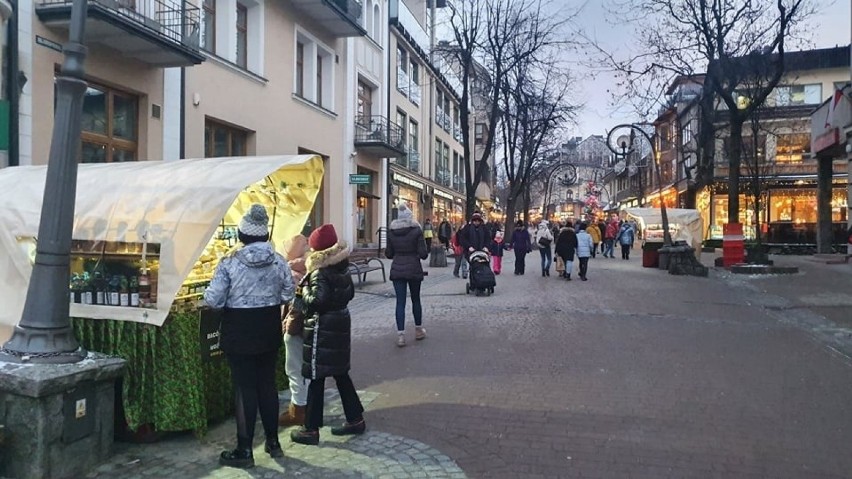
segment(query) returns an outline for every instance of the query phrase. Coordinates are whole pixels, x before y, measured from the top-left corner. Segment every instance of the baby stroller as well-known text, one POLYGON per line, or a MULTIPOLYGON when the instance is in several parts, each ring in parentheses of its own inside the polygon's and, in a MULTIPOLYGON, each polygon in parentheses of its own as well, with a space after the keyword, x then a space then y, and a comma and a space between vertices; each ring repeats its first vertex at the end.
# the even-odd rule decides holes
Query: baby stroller
POLYGON ((466 285, 466 294, 470 294, 472 290, 477 297, 483 294, 489 296, 493 294, 496 283, 495 276, 490 267, 490 257, 488 253, 484 251, 477 251, 470 254, 469 261, 470 265, 469 276, 469 281, 466 285))

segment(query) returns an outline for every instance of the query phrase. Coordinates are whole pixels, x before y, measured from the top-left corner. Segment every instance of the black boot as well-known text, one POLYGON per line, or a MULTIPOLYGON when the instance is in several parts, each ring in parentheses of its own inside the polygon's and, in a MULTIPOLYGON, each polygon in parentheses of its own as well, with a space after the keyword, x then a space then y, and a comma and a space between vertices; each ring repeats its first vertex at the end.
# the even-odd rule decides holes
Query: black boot
POLYGON ((237 449, 221 452, 219 460, 219 464, 225 466, 246 469, 251 468, 255 466, 251 449, 241 449, 237 448, 237 449))
POLYGON ((275 458, 279 458, 284 456, 283 450, 277 437, 266 438, 265 450, 271 457, 275 458))
POLYGON ((569 281, 571 281, 571 274, 569 273, 570 274, 566 274, 566 279, 569 281))
POLYGON ((292 431, 290 436, 292 441, 300 444, 309 445, 318 445, 319 441, 319 430, 309 430, 304 427, 299 428, 299 429, 292 431))
POLYGON ((366 427, 365 420, 361 418, 362 419, 351 422, 345 422, 342 426, 338 427, 333 427, 331 430, 332 434, 337 436, 348 435, 359 435, 365 433, 366 427))

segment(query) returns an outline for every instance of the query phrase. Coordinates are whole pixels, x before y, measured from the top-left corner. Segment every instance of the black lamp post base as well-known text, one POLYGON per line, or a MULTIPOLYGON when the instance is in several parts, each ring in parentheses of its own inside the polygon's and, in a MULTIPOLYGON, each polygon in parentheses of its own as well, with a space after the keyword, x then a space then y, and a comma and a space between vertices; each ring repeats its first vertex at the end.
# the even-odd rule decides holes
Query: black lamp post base
POLYGON ((63 364, 79 362, 87 356, 87 351, 80 347, 74 335, 72 327, 44 329, 16 326, 12 338, 0 348, 0 361, 16 363, 63 364))

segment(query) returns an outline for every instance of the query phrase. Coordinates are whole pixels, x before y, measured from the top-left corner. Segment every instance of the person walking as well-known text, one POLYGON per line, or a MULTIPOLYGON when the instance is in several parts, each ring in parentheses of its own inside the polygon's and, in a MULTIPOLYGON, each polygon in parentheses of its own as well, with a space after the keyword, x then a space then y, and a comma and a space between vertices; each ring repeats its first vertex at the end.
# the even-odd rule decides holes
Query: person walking
POLYGON ((491 253, 492 265, 492 269, 495 275, 499 275, 502 270, 502 263, 504 248, 505 246, 503 232, 499 230, 497 230, 495 237, 490 246, 489 249, 491 253))
POLYGON ((614 258, 613 252, 615 240, 618 234, 619 229, 617 223, 614 219, 610 219, 605 229, 605 238, 606 248, 604 252, 604 257, 614 258))
POLYGON ((604 254, 606 248, 605 239, 606 228, 607 226, 604 220, 600 219, 597 223, 598 230, 600 234, 600 254, 604 254))
POLYGON ((230 255, 222 258, 203 296, 205 303, 212 308, 223 310, 220 332, 220 347, 228 360, 235 392, 235 411, 237 431, 237 445, 235 449, 222 452, 218 460, 221 465, 242 468, 254 467, 252 446, 258 409, 266 438, 265 451, 274 458, 284 456, 278 438, 279 403, 275 377, 277 358, 282 341, 281 307, 293 300, 295 287, 287 261, 269 243, 268 214, 262 205, 254 203, 238 225, 238 237, 243 246, 230 255))
MULTIPOLYGON (((288 378, 290 392, 291 396, 288 410, 280 415, 277 423, 282 427, 286 427, 304 424, 305 412, 307 401, 308 381, 301 374, 303 343, 304 316, 293 308, 292 302, 284 307, 284 319, 285 371, 288 378)), ((307 238, 299 234, 284 243, 284 255, 291 270, 294 283, 299 286, 306 273, 305 261, 309 250, 307 238)))
POLYGON ((294 307, 303 313, 305 317, 302 375, 311 381, 308 390, 305 424, 300 428, 292 431, 290 437, 293 442, 309 445, 317 445, 319 441, 319 430, 323 425, 324 390, 326 378, 333 377, 336 383, 346 419, 344 425, 330 429, 333 435, 352 435, 365 433, 366 425, 363 415, 364 410, 349 374, 350 364, 351 319, 347 304, 354 298, 354 287, 349 270, 349 251, 346 243, 338 240, 334 227, 330 224, 324 224, 312 232, 309 238, 310 252, 306 261, 307 274, 294 302, 294 307))
POLYGON ((466 279, 467 277, 468 266, 465 258, 464 250, 459 240, 459 235, 463 229, 461 226, 451 237, 451 245, 453 249, 454 259, 455 263, 453 276, 458 278, 460 271, 463 278, 466 279))
POLYGON ((587 233, 592 237, 593 247, 591 253, 591 257, 595 259, 598 247, 598 246, 602 239, 602 232, 594 221, 590 221, 586 229, 587 233))
POLYGON ((453 230, 452 226, 445 217, 441 222, 438 227, 438 237, 439 241, 443 244, 444 248, 448 250, 450 249, 450 240, 453 234, 453 230))
POLYGON ((549 270, 552 263, 552 251, 553 235, 549 228, 549 224, 547 220, 541 220, 537 228, 534 238, 534 244, 539 250, 541 261, 542 277, 550 276, 550 272, 549 270))
POLYGON ((431 220, 427 218, 424 223, 422 227, 422 234, 426 248, 428 258, 428 253, 431 249, 432 244, 432 240, 434 236, 434 232, 431 220))
POLYGON ((392 260, 390 271, 390 278, 394 286, 396 298, 396 305, 395 316, 398 335, 396 345, 403 348, 406 344, 405 333, 405 310, 407 289, 410 293, 415 327, 415 340, 423 340, 426 336, 426 332, 422 325, 422 310, 420 293, 424 274, 421 261, 429 255, 424 246, 423 233, 419 224, 412 219, 411 211, 404 205, 400 205, 398 218, 391 223, 389 230, 387 246, 385 252, 386 257, 392 260))
POLYGON ((635 239, 635 235, 633 229, 628 222, 622 222, 622 223, 618 233, 617 234, 617 240, 621 246, 621 255, 623 260, 629 260, 630 251, 635 239))
POLYGON ((561 228, 555 242, 555 250, 557 255, 562 259, 564 266, 564 270, 561 276, 569 281, 571 280, 575 251, 577 247, 577 236, 574 231, 572 223, 567 222, 565 227, 561 228))
POLYGON ((518 220, 515 225, 515 229, 512 234, 508 247, 514 251, 515 260, 514 275, 524 275, 525 271, 525 256, 532 251, 532 244, 531 237, 523 221, 518 220))
POLYGON ((492 239, 488 228, 484 225, 482 217, 480 212, 475 211, 472 215, 469 223, 461 231, 459 235, 459 241, 463 249, 466 260, 473 251, 487 251, 492 239))
POLYGON ((577 241, 577 253, 579 264, 579 275, 582 281, 587 281, 587 275, 589 258, 592 256, 592 251, 594 244, 591 235, 588 234, 586 230, 586 225, 581 225, 576 237, 577 241))

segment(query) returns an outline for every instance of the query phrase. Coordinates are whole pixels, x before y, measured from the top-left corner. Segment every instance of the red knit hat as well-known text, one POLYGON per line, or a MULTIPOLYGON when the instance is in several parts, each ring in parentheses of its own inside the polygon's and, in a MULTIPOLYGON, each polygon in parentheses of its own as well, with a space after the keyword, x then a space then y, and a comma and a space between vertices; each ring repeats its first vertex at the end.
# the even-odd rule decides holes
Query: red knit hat
POLYGON ((319 251, 327 249, 335 245, 338 241, 335 229, 332 224, 324 224, 313 231, 310 236, 308 243, 312 250, 319 251))

